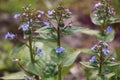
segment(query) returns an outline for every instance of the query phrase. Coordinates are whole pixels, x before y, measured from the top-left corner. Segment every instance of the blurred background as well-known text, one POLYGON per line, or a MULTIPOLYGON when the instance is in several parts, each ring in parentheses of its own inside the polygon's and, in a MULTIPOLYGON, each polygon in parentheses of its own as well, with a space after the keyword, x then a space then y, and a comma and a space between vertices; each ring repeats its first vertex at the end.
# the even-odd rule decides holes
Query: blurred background
MULTIPOLYGON (((22 7, 27 5, 30 4, 31 4, 33 8, 39 9, 45 11, 49 10, 50 9, 56 8, 56 7, 58 4, 58 0, 0 0, 0 77, 1 77, 5 75, 9 75, 8 74, 16 72, 20 70, 17 65, 10 60, 9 55, 10 52, 17 43, 19 43, 19 42, 14 40, 12 41, 8 41, 4 39, 4 35, 8 32, 12 32, 18 34, 19 37, 22 37, 22 32, 20 31, 18 31, 18 29, 20 22, 17 20, 16 20, 13 18, 14 14, 22 12, 22 7)), ((92 29, 99 29, 99 27, 95 25, 91 22, 90 15, 90 14, 92 11, 93 6, 96 2, 96 0, 60 0, 62 1, 62 5, 66 8, 69 8, 72 13, 72 21, 74 26, 82 27, 86 27, 92 29)), ((62 42, 67 45, 73 48, 82 48, 86 47, 87 48, 91 48, 97 41, 96 37, 95 36, 91 36, 89 35, 76 33, 71 35, 65 36, 62 37, 62 42)), ((92 55, 88 54, 81 53, 77 58, 75 62, 76 64, 65 77, 65 80, 86 80, 86 76, 83 72, 80 66, 82 66, 78 63, 81 61, 88 61, 92 55)), ((115 50, 113 48, 116 46, 120 46, 120 30, 119 23, 115 23, 117 24, 113 24, 112 26, 115 30, 116 31, 115 36, 115 40, 110 43, 111 47, 110 46, 111 50, 115 50)))

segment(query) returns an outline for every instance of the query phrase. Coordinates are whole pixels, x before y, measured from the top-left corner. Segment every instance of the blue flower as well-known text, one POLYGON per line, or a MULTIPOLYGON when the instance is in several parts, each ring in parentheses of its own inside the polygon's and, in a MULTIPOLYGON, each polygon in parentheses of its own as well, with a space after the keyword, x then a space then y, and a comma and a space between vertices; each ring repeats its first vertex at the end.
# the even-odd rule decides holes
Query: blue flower
POLYGON ((108 26, 107 28, 107 32, 111 32, 112 30, 111 26, 108 26))
POLYGON ((107 47, 109 46, 108 43, 104 42, 103 43, 104 47, 108 48, 107 47))
POLYGON ((30 22, 33 22, 33 19, 30 19, 30 22))
POLYGON ((19 12, 18 14, 16 14, 14 15, 14 19, 18 19, 20 16, 19 12))
POLYGON ((112 10, 109 10, 108 13, 112 15, 112 14, 116 13, 112 10))
POLYGON ((72 14, 72 11, 71 13, 69 9, 65 9, 65 10, 68 14, 72 14))
POLYGON ((7 32, 6 36, 5 34, 5 39, 14 39, 15 35, 12 33, 7 32))
POLYGON ((33 78, 29 78, 26 80, 36 80, 33 78))
POLYGON ((94 52, 96 52, 97 45, 95 45, 90 49, 94 52))
POLYGON ((45 26, 49 26, 49 23, 47 22, 43 22, 45 26))
POLYGON ((38 49, 37 52, 38 53, 41 55, 43 55, 43 53, 41 49, 38 49))
POLYGON ((63 47, 57 46, 59 47, 55 48, 56 53, 62 53, 65 49, 63 47))
POLYGON ((89 62, 94 63, 96 60, 96 56, 92 56, 92 57, 89 61, 89 62))
POLYGON ((107 55, 111 52, 109 50, 104 48, 103 50, 102 48, 102 52, 106 55, 107 55))
POLYGON ((37 11, 38 13, 43 14, 44 14, 44 11, 38 10, 37 11))
POLYGON ((108 73, 109 71, 109 69, 107 67, 105 70, 105 73, 108 73))
POLYGON ((52 15, 55 11, 53 10, 49 10, 48 13, 48 15, 52 15))
POLYGON ((23 24, 18 28, 21 29, 24 31, 28 30, 29 26, 29 24, 23 24))
POLYGON ((97 9, 98 7, 102 5, 102 3, 98 2, 100 3, 95 4, 93 8, 93 9, 97 9))

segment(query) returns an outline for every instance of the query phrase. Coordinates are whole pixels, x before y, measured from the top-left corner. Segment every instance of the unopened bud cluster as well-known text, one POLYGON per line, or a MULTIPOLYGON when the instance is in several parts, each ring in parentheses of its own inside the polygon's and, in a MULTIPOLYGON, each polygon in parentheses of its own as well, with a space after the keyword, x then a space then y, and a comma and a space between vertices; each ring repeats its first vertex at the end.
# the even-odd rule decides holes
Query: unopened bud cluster
POLYGON ((111 4, 111 1, 105 0, 103 0, 97 3, 93 6, 94 16, 95 17, 99 17, 99 19, 105 19, 105 17, 108 22, 110 20, 108 19, 112 16, 115 16, 116 13, 114 9, 111 4))

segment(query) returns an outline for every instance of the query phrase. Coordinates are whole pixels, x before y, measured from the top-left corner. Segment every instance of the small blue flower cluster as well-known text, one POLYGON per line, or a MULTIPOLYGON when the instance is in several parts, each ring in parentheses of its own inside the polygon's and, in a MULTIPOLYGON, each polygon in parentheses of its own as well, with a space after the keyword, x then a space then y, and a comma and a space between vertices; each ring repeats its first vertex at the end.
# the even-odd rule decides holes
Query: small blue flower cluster
POLYGON ((37 10, 37 12, 43 15, 44 13, 45 12, 41 10, 37 10))
POLYGON ((48 22, 43 22, 45 26, 50 26, 50 23, 48 22))
POLYGON ((60 53, 64 52, 65 49, 63 47, 57 46, 59 47, 55 48, 55 52, 58 53, 60 53))
POLYGON ((64 23, 65 20, 69 18, 70 18, 70 17, 72 13, 69 9, 65 9, 60 7, 58 7, 59 10, 53 10, 55 9, 51 10, 50 9, 47 13, 47 16, 52 19, 54 18, 52 17, 54 17, 58 18, 56 17, 61 16, 61 23, 64 23), (61 9, 62 12, 59 11, 61 9))
POLYGON ((15 38, 15 34, 7 32, 6 36, 5 34, 5 39, 14 39, 15 38))
POLYGON ((33 78, 29 78, 26 80, 36 80, 33 78))
POLYGON ((55 12, 55 10, 49 10, 48 12, 48 16, 50 16, 54 14, 55 12))
POLYGON ((21 29, 24 31, 29 30, 29 24, 23 24, 18 28, 21 29))
POLYGON ((110 52, 108 48, 108 44, 107 43, 103 41, 99 41, 99 43, 94 45, 91 49, 93 52, 97 53, 101 53, 101 52, 105 54, 106 55, 108 55, 110 52))
POLYGON ((21 14, 19 13, 14 15, 14 19, 18 19, 19 18, 21 14))
POLYGON ((90 63, 94 63, 96 60, 96 56, 92 56, 92 57, 89 61, 90 63))
POLYGON ((20 25, 19 29, 22 29, 24 31, 28 31, 26 30, 32 29, 32 28, 34 24, 38 24, 38 21, 40 23, 41 21, 42 23, 41 18, 43 15, 44 13, 45 15, 44 11, 40 10, 31 9, 31 5, 30 5, 26 7, 23 7, 23 9, 24 13, 20 13, 22 14, 18 13, 14 15, 14 19, 20 19, 22 23, 21 24, 23 25, 20 25))
POLYGON ((107 67, 105 70, 105 73, 109 73, 109 69, 107 67))
POLYGON ((38 49, 37 52, 39 54, 42 56, 43 54, 42 49, 38 49))
POLYGON ((106 30, 107 32, 111 32, 112 30, 111 26, 108 26, 106 30))

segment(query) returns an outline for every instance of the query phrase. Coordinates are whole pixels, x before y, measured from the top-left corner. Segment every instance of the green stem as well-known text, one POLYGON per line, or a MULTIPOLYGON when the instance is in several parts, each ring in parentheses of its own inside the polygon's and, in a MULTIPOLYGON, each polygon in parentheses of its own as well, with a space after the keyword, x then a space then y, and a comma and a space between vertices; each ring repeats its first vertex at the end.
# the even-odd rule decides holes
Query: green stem
POLYGON ((32 48, 32 38, 30 34, 29 39, 29 48, 31 60, 32 63, 34 63, 34 60, 32 48))
POLYGON ((102 66, 103 62, 102 53, 100 53, 100 60, 99 69, 99 73, 101 76, 102 72, 102 66))
MULTIPOLYGON (((60 46, 61 45, 61 42, 60 42, 60 29, 58 25, 58 29, 57 29, 57 46, 60 46)), ((60 64, 57 65, 58 66, 58 80, 61 80, 61 65, 60 64)), ((60 57, 58 56, 58 57, 60 57)), ((59 59, 59 58, 58 58, 59 59)))
POLYGON ((58 64, 58 80, 61 80, 61 66, 62 65, 58 64))
MULTIPOLYGON (((62 17, 62 13, 61 11, 60 15, 57 20, 57 25, 58 23, 57 30, 57 46, 61 46, 60 38, 61 30, 59 25, 62 17)), ((59 63, 57 64, 58 70, 58 80, 62 80, 61 77, 61 64, 59 63)), ((59 60, 59 55, 58 58, 59 60)))
POLYGON ((57 33, 57 44, 59 47, 61 43, 60 42, 60 28, 58 26, 57 33))

